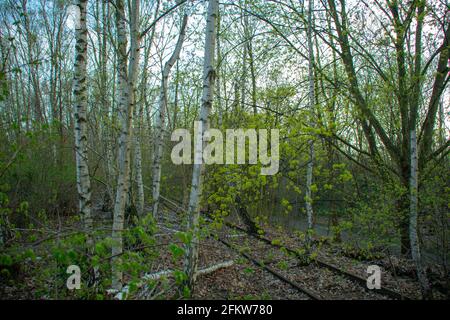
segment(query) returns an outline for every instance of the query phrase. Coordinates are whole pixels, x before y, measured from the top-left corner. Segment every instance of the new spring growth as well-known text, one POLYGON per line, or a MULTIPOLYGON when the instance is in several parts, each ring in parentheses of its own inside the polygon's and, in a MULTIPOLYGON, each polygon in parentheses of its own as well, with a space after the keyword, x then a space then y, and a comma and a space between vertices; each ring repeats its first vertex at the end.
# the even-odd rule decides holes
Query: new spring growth
POLYGON ((279 129, 270 129, 270 144, 267 129, 226 129, 225 134, 225 142, 222 132, 218 129, 208 129, 204 127, 201 121, 195 121, 194 126, 194 139, 193 143, 189 129, 176 129, 171 136, 171 141, 179 142, 173 148, 171 154, 171 159, 174 164, 203 164, 246 164, 247 159, 249 164, 255 164, 261 163, 261 175, 273 175, 277 173, 279 169, 279 129), (195 150, 192 154, 192 146, 195 150), (248 147, 248 153, 246 153, 248 147))

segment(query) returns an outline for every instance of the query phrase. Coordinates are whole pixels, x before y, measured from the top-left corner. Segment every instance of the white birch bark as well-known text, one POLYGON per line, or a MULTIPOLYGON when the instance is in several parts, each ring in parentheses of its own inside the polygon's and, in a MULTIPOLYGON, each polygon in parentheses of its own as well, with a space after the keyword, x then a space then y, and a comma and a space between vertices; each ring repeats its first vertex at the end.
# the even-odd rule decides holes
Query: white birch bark
POLYGON ((220 127, 222 126, 223 118, 222 98, 221 89, 221 81, 222 81, 221 77, 223 76, 221 73, 221 63, 222 63, 221 59, 222 59, 220 38, 219 36, 221 28, 221 18, 219 14, 217 17, 216 44, 216 55, 217 63, 216 70, 217 68, 216 81, 217 88, 216 90, 217 102, 218 122, 218 126, 220 127))
MULTIPOLYGON (((312 113, 314 112, 315 102, 314 72, 314 55, 312 38, 313 22, 313 14, 312 10, 314 5, 313 0, 308 0, 308 23, 307 32, 308 52, 309 62, 308 60, 309 82, 309 99, 310 125, 312 125, 312 113)), ((313 217, 312 194, 311 188, 312 184, 313 175, 314 155, 314 143, 313 139, 308 139, 309 151, 309 161, 307 166, 306 185, 306 199, 305 203, 307 215, 308 225, 308 231, 310 231, 313 229, 313 217)), ((308 240, 310 236, 309 232, 307 233, 308 240)))
POLYGON ((411 170, 410 175, 410 211, 409 232, 411 247, 412 258, 416 266, 417 275, 421 286, 423 297, 428 298, 430 294, 430 287, 422 263, 420 247, 417 230, 418 210, 418 163, 417 140, 416 130, 414 126, 410 133, 410 166, 411 170))
MULTIPOLYGON (((168 270, 163 270, 155 273, 145 274, 143 277, 143 281, 138 282, 136 285, 137 288, 140 288, 146 285, 149 280, 158 280, 164 277, 171 276, 175 271, 170 269, 168 270)), ((227 260, 229 261, 222 262, 205 268, 198 271, 197 276, 209 274, 221 269, 230 267, 234 265, 234 260, 227 260)), ((129 286, 125 286, 121 291, 114 296, 116 300, 122 300, 128 296, 129 290, 129 286)))
POLYGON ((139 135, 139 131, 135 139, 135 171, 137 187, 137 212, 139 216, 143 216, 144 212, 145 200, 144 188, 142 172, 142 161, 141 144, 139 135))
POLYGON ((163 145, 165 129, 165 120, 167 109, 167 93, 168 81, 171 69, 178 59, 180 54, 185 37, 185 33, 188 19, 188 15, 184 14, 179 36, 177 42, 176 46, 171 56, 164 66, 162 74, 158 115, 156 121, 156 128, 155 151, 153 159, 153 178, 152 189, 153 211, 153 216, 156 217, 158 213, 159 199, 160 195, 161 163, 163 152, 163 145))
MULTIPOLYGON (((240 91, 241 89, 240 97, 241 99, 240 104, 240 108, 241 112, 244 112, 246 106, 245 103, 246 99, 245 98, 246 94, 247 72, 247 48, 248 48, 247 44, 245 44, 243 49, 242 62, 242 72, 240 82, 240 91)), ((241 19, 245 20, 246 19, 242 17, 245 13, 241 12, 241 19)), ((244 24, 244 36, 246 36, 246 28, 244 24)))
MULTIPOLYGON (((112 148, 113 150, 113 143, 108 139, 106 142, 106 162, 107 184, 108 182, 107 192, 109 199, 109 203, 111 203, 114 198, 114 181, 116 181, 115 158, 114 160, 112 148)), ((108 136, 112 140, 111 134, 109 132, 108 136)), ((110 205, 104 204, 106 208, 110 205)))
MULTIPOLYGON (((251 95, 253 112, 256 116, 257 112, 256 99, 256 75, 253 50, 253 37, 250 25, 249 20, 248 14, 244 14, 244 33, 246 41, 247 52, 248 56, 249 65, 251 80, 251 84, 252 88, 251 95)), ((245 7, 247 11, 248 2, 245 0, 245 7)))
POLYGON ((91 188, 88 163, 88 155, 87 118, 87 89, 86 85, 87 79, 87 35, 86 14, 87 0, 78 0, 74 3, 80 8, 80 19, 78 27, 75 31, 75 36, 76 40, 75 49, 74 77, 73 90, 74 107, 75 135, 76 169, 79 210, 84 224, 84 228, 87 236, 87 243, 88 247, 92 247, 93 240, 91 235, 93 226, 91 211, 91 188))
MULTIPOLYGON (((203 129, 197 132, 196 141, 201 142, 196 144, 195 157, 201 157, 204 147, 203 136, 209 125, 209 117, 212 107, 212 100, 214 89, 215 74, 214 65, 214 60, 216 37, 216 20, 218 13, 218 0, 209 0, 205 40, 204 68, 203 71, 203 84, 202 103, 200 115, 200 121, 203 129)), ((199 204, 202 194, 202 184, 204 167, 203 163, 193 165, 193 172, 190 197, 188 211, 189 215, 188 226, 188 230, 192 235, 192 240, 186 247, 185 263, 184 270, 188 278, 186 284, 192 292, 196 278, 198 262, 198 245, 199 240, 198 236, 199 226, 199 204)))
POLYGON ((117 41, 118 63, 118 75, 119 109, 121 121, 119 144, 119 167, 116 197, 114 207, 112 238, 113 242, 112 247, 112 288, 116 290, 121 290, 122 286, 121 255, 123 251, 123 243, 124 213, 128 195, 130 176, 130 162, 132 138, 132 121, 133 115, 136 77, 139 60, 139 6, 140 0, 133 0, 131 10, 130 23, 131 21, 130 54, 129 65, 127 69, 127 22, 125 19, 125 13, 123 0, 117 0, 116 5, 117 41))

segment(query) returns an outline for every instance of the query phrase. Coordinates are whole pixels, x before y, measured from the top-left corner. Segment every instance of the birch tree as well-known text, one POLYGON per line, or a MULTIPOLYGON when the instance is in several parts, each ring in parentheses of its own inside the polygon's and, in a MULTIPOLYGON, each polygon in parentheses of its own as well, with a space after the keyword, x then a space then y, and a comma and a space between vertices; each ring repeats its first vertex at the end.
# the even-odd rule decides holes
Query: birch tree
POLYGON ((74 78, 73 89, 75 129, 75 139, 76 171, 79 209, 84 225, 84 229, 87 236, 87 244, 90 248, 93 243, 91 235, 93 226, 91 211, 91 187, 88 162, 88 158, 87 113, 87 36, 86 13, 87 0, 77 0, 76 5, 79 9, 79 22, 76 23, 75 36, 76 40, 75 49, 74 78))
MULTIPOLYGON (((199 120, 202 126, 201 130, 197 130, 196 141, 196 148, 193 155, 198 159, 202 159, 203 150, 205 142, 203 136, 209 125, 209 118, 212 107, 212 99, 214 90, 215 74, 215 66, 214 59, 216 39, 216 20, 218 13, 218 0, 209 0, 206 28, 204 61, 203 70, 203 83, 202 102, 199 120)), ((192 237, 190 242, 185 249, 185 263, 184 270, 187 277, 186 285, 192 292, 196 279, 196 272, 198 264, 199 226, 199 204, 202 194, 202 183, 204 171, 204 164, 202 163, 194 163, 188 211, 189 215, 188 226, 188 230, 192 237)))
MULTIPOLYGON (((243 19, 243 24, 245 40, 245 44, 246 50, 243 50, 247 53, 247 57, 249 65, 251 80, 251 105, 254 114, 257 114, 256 90, 256 77, 255 62, 253 48, 253 38, 254 34, 249 22, 249 14, 247 13, 248 9, 248 0, 244 0, 244 7, 245 11, 243 19)), ((219 90, 219 84, 218 87, 219 90)))
POLYGON ((156 121, 156 128, 155 151, 153 163, 153 182, 152 186, 153 196, 153 215, 156 217, 158 213, 158 208, 160 197, 161 164, 163 152, 163 148, 165 128, 165 120, 167 109, 167 93, 169 77, 171 69, 179 58, 185 37, 186 29, 188 18, 187 11, 185 11, 182 21, 179 36, 174 50, 170 58, 165 64, 162 72, 161 85, 159 97, 159 104, 158 115, 156 121))
MULTIPOLYGON (((134 157, 135 174, 137 186, 137 212, 139 216, 142 216, 144 213, 145 200, 144 187, 142 171, 142 154, 141 150, 140 129, 140 124, 137 129, 137 133, 135 139, 135 152, 134 157)), ((138 121, 141 122, 142 116, 138 116, 138 121)), ((142 115, 142 111, 140 114, 142 115)))
MULTIPOLYGON (((312 33, 314 28, 313 23, 313 12, 314 4, 313 0, 309 0, 308 3, 307 41, 308 45, 308 63, 309 99, 309 125, 313 127, 313 116, 315 105, 315 94, 314 71, 314 60, 313 37, 312 33)), ((313 217, 312 194, 311 188, 313 176, 314 156, 314 142, 312 138, 308 139, 309 155, 309 160, 307 165, 305 205, 307 214, 308 228, 308 240, 310 237, 310 233, 313 229, 313 217)))
POLYGON ((132 137, 132 133, 133 129, 132 124, 133 112, 135 101, 135 83, 138 70, 140 45, 139 24, 139 8, 140 0, 133 0, 131 5, 130 24, 131 35, 130 40, 130 53, 129 64, 127 67, 127 23, 125 15, 124 4, 123 0, 117 0, 116 5, 117 45, 118 75, 118 102, 121 121, 118 158, 119 168, 116 196, 114 207, 112 237, 113 242, 112 249, 112 288, 116 290, 121 290, 122 286, 121 256, 123 248, 124 213, 127 200, 130 181, 130 164, 132 137))

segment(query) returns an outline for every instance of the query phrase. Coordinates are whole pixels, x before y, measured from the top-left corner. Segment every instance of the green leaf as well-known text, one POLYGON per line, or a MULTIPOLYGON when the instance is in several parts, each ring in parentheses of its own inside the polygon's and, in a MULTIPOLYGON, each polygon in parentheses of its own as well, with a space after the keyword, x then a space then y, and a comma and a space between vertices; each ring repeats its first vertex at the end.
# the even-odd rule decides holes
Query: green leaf
POLYGON ((170 243, 169 248, 174 258, 177 259, 183 255, 184 254, 184 250, 182 248, 175 244, 171 244, 170 243))
POLYGON ((5 255, 0 255, 0 265, 5 266, 11 266, 13 264, 13 260, 11 256, 9 255, 3 254, 5 255))

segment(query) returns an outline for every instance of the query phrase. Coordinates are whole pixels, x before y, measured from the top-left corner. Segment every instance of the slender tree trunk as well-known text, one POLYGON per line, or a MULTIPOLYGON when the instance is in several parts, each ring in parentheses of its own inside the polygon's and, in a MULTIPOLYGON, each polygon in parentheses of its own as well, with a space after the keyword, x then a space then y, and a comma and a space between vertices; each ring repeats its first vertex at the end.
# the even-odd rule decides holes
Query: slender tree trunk
MULTIPOLYGON (((242 57, 242 72, 240 82, 240 91, 241 89, 240 96, 240 112, 243 114, 246 106, 245 104, 246 98, 246 94, 247 72, 247 51, 248 47, 246 43, 244 45, 242 57)), ((241 20, 242 18, 245 22, 245 14, 242 10, 241 15, 241 20)), ((244 38, 246 35, 246 28, 244 24, 244 38)))
POLYGON ((144 192, 144 188, 142 172, 142 162, 141 147, 140 138, 139 134, 140 134, 139 129, 138 133, 135 138, 135 172, 137 184, 137 212, 139 216, 143 216, 144 212, 145 198, 144 192))
MULTIPOLYGON (((256 116, 257 112, 256 97, 256 75, 254 59, 253 48, 253 40, 252 33, 250 27, 249 21, 249 17, 246 12, 243 19, 244 25, 244 32, 246 43, 245 43, 247 55, 248 55, 248 59, 250 71, 252 91, 251 92, 251 99, 253 112, 256 116)), ((246 11, 248 6, 248 1, 246 0, 244 1, 246 11)))
POLYGON ((124 214, 129 190, 130 166, 130 161, 133 129, 132 124, 135 90, 135 84, 139 59, 139 4, 140 0, 133 0, 132 5, 130 19, 131 33, 130 58, 128 69, 127 66, 127 23, 125 19, 125 13, 123 0, 117 0, 116 5, 117 39, 118 65, 118 72, 119 110, 121 118, 121 123, 119 143, 119 170, 115 203, 114 208, 112 238, 113 242, 112 249, 112 288, 116 290, 121 290, 122 286, 121 255, 123 251, 124 214))
MULTIPOLYGON (((134 161, 137 186, 137 210, 139 216, 143 216, 144 212, 145 202, 145 198, 143 178, 142 169, 142 158, 141 137, 143 130, 143 116, 144 108, 147 108, 148 103, 147 96, 147 87, 148 71, 147 71, 150 52, 152 47, 155 30, 154 28, 151 33, 149 38, 147 39, 148 43, 145 47, 144 56, 144 63, 142 71, 141 92, 141 101, 138 118, 138 123, 137 127, 138 131, 135 141, 135 157, 134 161)), ((154 16, 155 20, 159 11, 159 7, 160 1, 158 0, 156 6, 154 16)), ((148 115, 152 110, 147 110, 148 115)))
POLYGON ((79 27, 76 31, 75 59, 74 68, 74 81, 73 94, 74 108, 75 130, 75 141, 76 163, 77 186, 79 201, 79 211, 83 220, 85 230, 87 237, 87 246, 92 248, 93 240, 91 235, 93 227, 93 223, 91 213, 91 188, 88 163, 88 150, 87 146, 88 142, 87 131, 87 89, 86 85, 87 81, 87 37, 86 12, 87 0, 77 0, 76 3, 80 10, 80 16, 79 27))
MULTIPOLYGON (((410 207, 410 200, 408 196, 408 192, 406 191, 401 195, 397 202, 397 211, 399 215, 399 219, 400 239, 400 245, 401 255, 407 258, 411 258, 411 246, 409 233, 410 233, 409 227, 410 227, 409 221, 410 207)), ((402 184, 406 190, 409 190, 410 171, 412 169, 408 166, 401 169, 402 171, 402 178, 401 176, 402 184)))
MULTIPOLYGON (((135 129, 134 150, 134 172, 137 189, 137 203, 136 207, 138 216, 141 217, 144 215, 145 199, 144 187, 142 171, 142 162, 141 139, 142 129, 143 109, 144 107, 142 101, 139 108, 139 112, 136 112, 137 124, 135 129)), ((144 63, 144 68, 146 67, 146 63, 144 63)))
MULTIPOLYGON (((310 125, 313 126, 312 122, 315 103, 314 69, 314 60, 313 41, 312 37, 313 23, 313 10, 314 4, 313 0, 309 0, 308 17, 307 37, 308 43, 308 55, 309 59, 308 64, 309 76, 309 113, 310 111, 309 119, 310 125)), ((311 189, 313 176, 314 154, 314 142, 311 137, 308 142, 309 148, 309 161, 307 166, 306 185, 306 198, 305 200, 308 224, 308 231, 310 231, 314 229, 313 221, 312 190, 311 189)), ((310 238, 310 232, 308 232, 308 239, 310 238)))
POLYGON ((158 209, 160 194, 161 166, 163 152, 163 148, 165 125, 165 118, 167 110, 167 93, 168 81, 171 69, 179 57, 185 37, 185 33, 188 19, 188 15, 184 14, 182 24, 176 46, 172 55, 166 63, 163 69, 161 83, 159 103, 159 114, 156 123, 156 132, 155 149, 153 165, 153 190, 152 188, 153 196, 153 216, 156 217, 158 213, 158 209))
POLYGON ((177 127, 178 118, 179 106, 179 101, 180 81, 179 74, 180 76, 179 69, 179 65, 178 60, 176 64, 175 79, 175 84, 174 97, 173 108, 172 125, 171 130, 175 130, 177 127))
MULTIPOLYGON (((208 128, 209 124, 209 117, 212 107, 212 101, 215 79, 214 60, 216 37, 216 20, 218 13, 218 0, 209 0, 205 40, 205 48, 203 78, 203 84, 202 103, 200 115, 200 121, 202 125, 202 130, 197 130, 196 138, 196 148, 194 152, 194 157, 202 159, 202 155, 204 146, 203 135, 208 128)), ((196 272, 198 263, 199 227, 199 204, 202 194, 202 183, 204 167, 203 163, 199 164, 194 162, 190 197, 188 210, 189 214, 188 227, 188 231, 192 236, 191 242, 186 247, 185 265, 184 270, 187 276, 186 284, 192 293, 196 279, 196 272)))
POLYGON ((420 283, 423 297, 425 299, 431 298, 431 292, 427 277, 424 269, 422 263, 419 239, 418 238, 417 226, 418 214, 418 164, 417 141, 416 130, 414 126, 410 133, 410 162, 411 166, 410 181, 410 211, 409 230, 412 258, 416 266, 417 275, 420 283))
POLYGON ((216 34, 217 42, 216 48, 217 66, 216 65, 217 72, 217 78, 216 76, 217 88, 216 92, 217 98, 217 102, 218 122, 218 126, 221 127, 222 126, 223 118, 222 93, 221 95, 221 81, 226 81, 222 80, 223 75, 222 75, 221 71, 222 55, 220 37, 221 23, 220 25, 221 19, 220 14, 218 14, 217 19, 217 31, 216 29, 217 35, 216 34))

